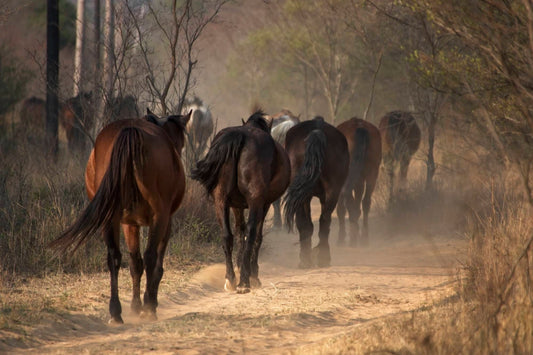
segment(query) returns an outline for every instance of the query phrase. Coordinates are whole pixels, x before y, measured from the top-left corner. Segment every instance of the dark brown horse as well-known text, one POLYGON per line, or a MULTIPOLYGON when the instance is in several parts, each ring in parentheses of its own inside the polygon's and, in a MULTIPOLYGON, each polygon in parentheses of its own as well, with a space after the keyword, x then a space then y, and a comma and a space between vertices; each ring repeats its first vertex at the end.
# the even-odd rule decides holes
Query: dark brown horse
POLYGON ((60 123, 64 129, 67 137, 69 151, 78 153, 87 151, 90 134, 94 124, 94 113, 95 115, 92 93, 88 92, 81 92, 76 96, 68 99, 61 106, 59 116, 60 123))
POLYGON ((230 224, 229 208, 232 208, 236 219, 236 230, 239 234, 237 258, 237 263, 240 269, 240 279, 237 289, 238 294, 249 292, 251 286, 260 286, 258 275, 258 255, 263 236, 263 223, 271 203, 280 197, 288 186, 290 174, 290 163, 283 147, 273 140, 270 134, 270 124, 265 120, 263 111, 257 111, 247 120, 243 126, 226 128, 217 133, 205 158, 197 163, 196 167, 192 172, 192 178, 199 181, 214 199, 216 212, 220 225, 224 228, 223 243, 226 261, 225 289, 230 291, 235 289, 236 281, 232 258, 233 242, 233 235, 230 224), (242 211, 249 208, 247 225, 244 229, 244 215, 242 211), (244 245, 244 233, 247 237, 244 245))
POLYGON ((311 246, 313 231, 313 225, 311 217, 311 200, 314 195, 320 199, 321 209, 319 232, 318 257, 317 263, 319 267, 329 266, 331 259, 328 239, 332 213, 337 203, 343 185, 348 174, 349 160, 348 146, 344 135, 333 126, 327 123, 320 116, 312 120, 302 122, 291 128, 287 133, 285 143, 285 148, 289 156, 291 164, 291 183, 284 198, 285 216, 287 226, 291 231, 295 219, 299 233, 300 243, 300 268, 309 268, 314 264, 311 257, 311 246))
POLYGON ((25 134, 28 139, 28 141, 36 144, 40 146, 44 143, 46 120, 46 103, 43 99, 33 96, 23 101, 19 114, 20 120, 20 125, 25 134))
POLYGON ((421 132, 414 118, 410 113, 401 111, 393 111, 388 113, 380 120, 379 127, 382 138, 383 155, 384 165, 389 178, 389 199, 392 200, 394 195, 394 175, 396 167, 399 162, 400 188, 405 185, 409 165, 413 155, 418 150, 421 139, 421 132))
MULTIPOLYGON (((171 216, 181 203, 185 189, 185 177, 180 155, 183 147, 185 126, 190 117, 190 113, 185 116, 171 116, 166 118, 160 126, 141 119, 132 119, 115 121, 105 127, 97 137, 86 168, 85 177, 87 193, 91 201, 81 215, 51 246, 65 253, 71 247, 75 250, 88 238, 102 231, 108 252, 107 260, 111 278, 111 296, 109 308, 113 322, 123 323, 118 292, 118 274, 121 263, 120 238, 121 223, 130 255, 130 271, 133 283, 133 297, 130 308, 136 313, 152 319, 156 318, 157 297, 159 284, 163 274, 163 260, 171 229, 171 216), (140 251, 139 230, 141 226, 149 226, 150 230, 144 256, 144 263, 140 251), (144 295, 144 307, 140 297, 140 283, 144 267, 146 274, 146 289, 144 295)), ((152 122, 162 122, 154 116, 152 122)))
POLYGON ((348 209, 350 225, 350 243, 354 247, 359 236, 359 228, 358 221, 361 214, 361 201, 363 212, 362 243, 364 244, 368 243, 368 216, 370 209, 372 196, 378 176, 382 155, 381 136, 377 127, 370 122, 354 117, 344 122, 337 126, 346 138, 350 155, 350 165, 348 175, 339 199, 337 206, 337 212, 339 223, 339 236, 338 243, 342 245, 346 237, 345 220, 346 209, 348 209))

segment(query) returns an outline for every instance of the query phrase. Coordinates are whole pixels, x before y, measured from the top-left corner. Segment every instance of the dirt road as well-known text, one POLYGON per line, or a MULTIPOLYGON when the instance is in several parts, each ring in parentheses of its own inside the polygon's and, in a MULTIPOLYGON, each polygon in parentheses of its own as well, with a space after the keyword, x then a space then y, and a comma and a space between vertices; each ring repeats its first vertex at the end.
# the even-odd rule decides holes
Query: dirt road
MULTIPOLYGON (((291 353, 299 348, 326 341, 331 338, 352 332, 376 320, 428 305, 453 293, 455 267, 465 248, 464 240, 448 237, 397 236, 393 238, 376 237, 368 248, 339 248, 334 245, 336 234, 332 229, 332 267, 321 269, 301 270, 297 268, 298 254, 297 235, 271 232, 266 236, 260 259, 260 276, 263 287, 244 295, 223 292, 224 265, 208 265, 190 277, 167 267, 161 286, 157 322, 143 323, 129 312, 130 289, 129 272, 123 268, 120 275, 120 290, 125 322, 124 326, 111 326, 107 325, 108 279, 107 273, 83 276, 66 282, 63 293, 52 297, 65 297, 64 304, 69 304, 67 298, 76 299, 76 304, 51 320, 41 319, 38 325, 28 330, 26 339, 5 339, 3 349, 9 352, 40 353, 149 353, 207 354, 230 353, 291 353)), ((0 336, 9 337, 4 331, 0 336)))

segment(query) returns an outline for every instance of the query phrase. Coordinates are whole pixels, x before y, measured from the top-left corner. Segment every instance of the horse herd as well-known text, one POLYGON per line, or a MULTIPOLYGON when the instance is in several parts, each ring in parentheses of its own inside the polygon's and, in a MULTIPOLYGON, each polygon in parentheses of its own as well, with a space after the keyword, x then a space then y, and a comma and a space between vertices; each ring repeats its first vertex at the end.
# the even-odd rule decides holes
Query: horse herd
MULTIPOLYGON (((359 236, 358 220, 363 206, 362 243, 368 241, 368 214, 383 152, 386 170, 393 182, 395 164, 400 163, 400 178, 404 179, 410 159, 420 143, 420 131, 412 115, 406 112, 395 111, 384 116, 378 128, 367 121, 353 118, 335 127, 319 116, 302 122, 288 110, 270 117, 261 110, 256 110, 242 125, 222 129, 215 135, 204 158, 198 161, 191 172, 191 178, 200 182, 212 197, 218 221, 223 230, 222 235, 226 266, 225 289, 244 294, 261 285, 258 275, 258 258, 263 236, 263 225, 271 203, 275 206, 274 225, 281 226, 280 200, 283 196, 285 222, 290 231, 296 225, 300 243, 300 267, 329 267, 331 259, 328 239, 332 213, 336 207, 339 219, 339 242, 343 243, 346 237, 345 216, 348 210, 350 225, 350 241, 354 246, 359 236), (311 200, 317 196, 321 205, 319 224, 319 242, 313 253, 311 242, 313 227, 311 216, 311 200), (235 241, 235 262, 240 271, 238 283, 235 272, 233 254, 235 241), (234 229, 231 225, 230 211, 234 216, 234 229), (243 212, 248 209, 247 221, 243 212)), ((171 216, 178 208, 184 195, 186 180, 181 155, 186 139, 186 130, 193 112, 160 118, 148 110, 143 118, 119 120, 107 125, 97 137, 85 171, 86 187, 90 202, 74 224, 50 245, 60 252, 75 250, 89 237, 102 232, 107 248, 107 258, 111 281, 111 295, 109 307, 112 322, 123 323, 118 292, 118 273, 121 263, 119 232, 121 224, 130 256, 129 265, 133 283, 132 312, 155 320, 159 284, 163 274, 163 260, 171 230, 171 216), (149 226, 148 240, 143 256, 140 251, 139 226, 149 226), (143 270, 146 274, 146 286, 142 303, 140 296, 140 282, 143 270)))

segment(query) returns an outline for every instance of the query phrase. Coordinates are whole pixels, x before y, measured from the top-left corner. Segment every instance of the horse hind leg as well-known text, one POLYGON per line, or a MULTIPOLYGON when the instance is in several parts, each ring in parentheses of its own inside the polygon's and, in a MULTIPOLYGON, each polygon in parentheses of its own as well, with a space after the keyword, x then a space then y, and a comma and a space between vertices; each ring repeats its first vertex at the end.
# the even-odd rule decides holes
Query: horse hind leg
POLYGON ((299 232, 300 250, 300 259, 299 268, 305 269, 307 268, 311 268, 313 265, 311 254, 311 246, 313 231, 313 225, 311 217, 310 202, 310 198, 309 201, 306 201, 301 208, 296 211, 296 225, 299 232))
POLYGON ((231 229, 230 223, 229 208, 227 204, 223 202, 222 198, 215 198, 215 209, 218 220, 220 225, 224 228, 223 243, 224 255, 225 253, 226 269, 224 289, 229 292, 236 290, 236 280, 234 268, 232 259, 234 238, 231 229))
POLYGON ((242 267, 240 271, 240 280, 237 289, 237 293, 246 293, 250 292, 250 280, 252 257, 257 237, 258 237, 258 229, 261 224, 261 219, 264 214, 262 206, 258 207, 253 204, 250 204, 249 215, 247 225, 247 237, 244 250, 242 267))
POLYGON ((140 283, 143 271, 143 262, 140 251, 139 238, 139 226, 122 224, 125 239, 130 255, 129 264, 130 272, 132 279, 132 293, 131 310, 136 314, 140 314, 142 310, 142 304, 140 296, 140 283))
POLYGON ((279 200, 274 201, 272 205, 273 205, 274 214, 274 218, 273 223, 274 228, 278 229, 282 228, 281 209, 281 199, 277 199, 279 200))
POLYGON ((262 220, 259 221, 257 228, 257 236, 252 253, 251 258, 251 265, 250 284, 252 288, 261 288, 261 283, 258 275, 259 271, 258 259, 259 253, 263 238, 263 230, 264 222, 265 218, 270 206, 267 204, 262 211, 264 211, 262 220))
POLYGON ((156 309, 158 305, 157 296, 158 298, 158 289, 163 273, 163 259, 170 234, 170 215, 162 213, 154 216, 149 234, 148 241, 144 255, 146 278, 146 286, 144 296, 144 303, 142 317, 149 320, 157 320, 156 309))
POLYGON ((337 243, 338 246, 343 246, 345 242, 346 232, 345 222, 346 210, 346 202, 345 204, 346 199, 350 198, 352 196, 347 196, 345 191, 344 193, 342 193, 339 199, 337 206, 337 214, 339 227, 339 231, 337 243))
POLYGON ((112 318, 109 323, 124 324, 123 320, 121 316, 122 310, 118 290, 118 275, 121 263, 122 257, 120 250, 119 235, 120 237, 119 226, 119 222, 113 222, 112 224, 105 227, 104 230, 104 238, 107 248, 107 261, 110 274, 111 294, 109 305, 109 311, 112 318))
POLYGON ((367 180, 364 197, 362 202, 363 212, 363 216, 362 239, 362 245, 367 246, 369 242, 368 236, 369 234, 368 218, 371 205, 371 201, 373 192, 375 187, 375 182, 376 178, 375 177, 372 182, 368 181, 367 180))
POLYGON ((360 236, 359 229, 359 219, 361 215, 361 204, 363 193, 365 189, 364 182, 360 181, 356 183, 353 191, 354 193, 353 197, 349 200, 348 207, 350 223, 350 235, 351 237, 350 242, 351 246, 356 247, 357 243, 360 236))
POLYGON ((314 248, 318 250, 317 256, 317 267, 326 267, 330 266, 331 259, 329 243, 329 236, 331 221, 331 215, 337 203, 338 197, 338 193, 335 199, 331 196, 324 201, 321 201, 321 207, 322 211, 319 220, 319 244, 314 248))
POLYGON ((244 248, 246 229, 246 225, 244 217, 244 213, 243 209, 237 208, 232 208, 235 219, 236 246, 236 263, 238 268, 241 269, 242 267, 244 248))

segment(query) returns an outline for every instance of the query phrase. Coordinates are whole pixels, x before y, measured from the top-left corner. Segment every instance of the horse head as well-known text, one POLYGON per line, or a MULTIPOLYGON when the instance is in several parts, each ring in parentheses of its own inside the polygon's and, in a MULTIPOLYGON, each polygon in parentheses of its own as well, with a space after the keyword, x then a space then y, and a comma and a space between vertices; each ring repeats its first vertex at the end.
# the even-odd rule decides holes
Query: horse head
POLYGON ((259 109, 250 116, 246 122, 245 123, 243 119, 243 125, 245 126, 249 125, 260 129, 268 133, 272 132, 271 131, 272 125, 272 121, 269 121, 266 117, 268 116, 260 109, 259 109))
POLYGON ((152 112, 147 107, 147 114, 142 118, 145 120, 159 126, 167 133, 169 137, 172 141, 177 151, 181 154, 184 145, 185 137, 185 133, 187 124, 191 118, 192 110, 191 110, 185 115, 172 115, 162 118, 160 118, 152 112))

